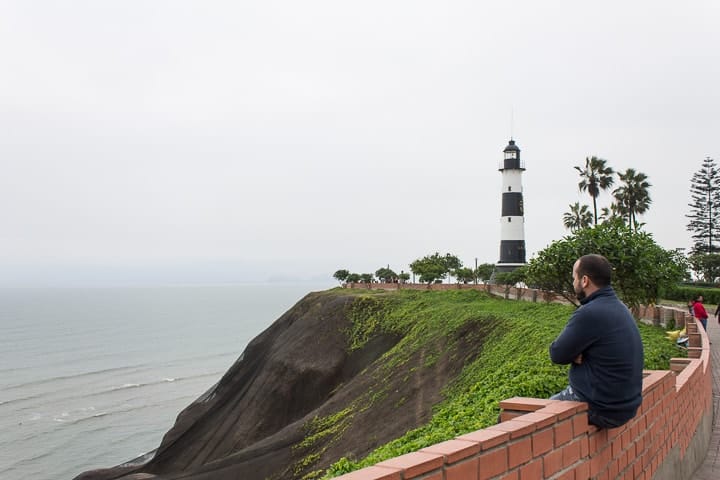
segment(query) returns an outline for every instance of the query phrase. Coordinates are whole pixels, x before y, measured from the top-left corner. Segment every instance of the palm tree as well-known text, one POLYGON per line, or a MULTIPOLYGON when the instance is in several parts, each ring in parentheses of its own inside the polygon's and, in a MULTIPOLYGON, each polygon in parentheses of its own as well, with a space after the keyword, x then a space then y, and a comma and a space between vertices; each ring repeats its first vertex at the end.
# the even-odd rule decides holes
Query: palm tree
POLYGON ((569 205, 570 211, 564 213, 563 218, 564 226, 574 233, 579 230, 589 227, 592 223, 593 219, 592 213, 587 205, 580 205, 578 201, 574 204, 569 205))
POLYGON ((624 183, 612 192, 620 209, 623 213, 627 215, 628 223, 636 232, 638 227, 637 216, 646 212, 649 208, 651 201, 648 190, 651 185, 647 180, 647 175, 641 172, 636 172, 633 168, 629 168, 623 173, 618 173, 619 179, 624 183))
POLYGON ((612 168, 606 165, 607 161, 593 156, 591 157, 586 157, 585 167, 584 169, 578 166, 573 167, 580 173, 581 180, 578 184, 579 190, 582 192, 587 190, 593 200, 594 223, 596 226, 598 221, 597 206, 597 198, 601 191, 609 189, 612 185, 614 181, 613 176, 614 172, 612 168))
POLYGON ((610 207, 605 207, 601 208, 600 220, 604 221, 612 221, 617 219, 624 222, 624 218, 626 214, 624 208, 620 205, 616 202, 611 203, 610 207))

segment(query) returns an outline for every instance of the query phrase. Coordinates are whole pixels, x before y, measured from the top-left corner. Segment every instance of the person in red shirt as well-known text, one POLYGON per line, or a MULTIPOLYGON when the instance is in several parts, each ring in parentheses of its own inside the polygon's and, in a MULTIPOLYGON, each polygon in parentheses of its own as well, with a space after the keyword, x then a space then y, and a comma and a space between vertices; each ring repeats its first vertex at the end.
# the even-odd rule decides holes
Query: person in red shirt
POLYGON ((702 295, 699 295, 693 303, 693 314, 700 322, 705 330, 707 330, 707 323, 708 315, 704 307, 703 303, 702 303, 704 299, 702 295))

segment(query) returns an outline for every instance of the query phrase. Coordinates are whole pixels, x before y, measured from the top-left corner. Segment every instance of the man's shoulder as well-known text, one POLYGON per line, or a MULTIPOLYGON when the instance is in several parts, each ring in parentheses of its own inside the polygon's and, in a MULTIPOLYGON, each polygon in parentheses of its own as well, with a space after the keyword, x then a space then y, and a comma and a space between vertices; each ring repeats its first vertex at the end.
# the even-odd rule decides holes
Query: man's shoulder
POLYGON ((614 315, 621 314, 632 315, 627 307, 617 296, 611 289, 609 292, 602 292, 602 294, 597 296, 576 310, 576 313, 582 316, 598 316, 603 317, 612 312, 614 315))

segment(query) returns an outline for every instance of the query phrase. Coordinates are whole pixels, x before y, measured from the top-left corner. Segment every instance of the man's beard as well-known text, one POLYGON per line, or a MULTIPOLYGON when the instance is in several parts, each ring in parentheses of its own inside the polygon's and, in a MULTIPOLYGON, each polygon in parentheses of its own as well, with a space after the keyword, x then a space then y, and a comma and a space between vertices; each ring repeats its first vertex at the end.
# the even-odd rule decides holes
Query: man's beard
POLYGON ((576 298, 580 301, 581 301, 586 298, 586 294, 583 288, 576 288, 575 290, 576 298))

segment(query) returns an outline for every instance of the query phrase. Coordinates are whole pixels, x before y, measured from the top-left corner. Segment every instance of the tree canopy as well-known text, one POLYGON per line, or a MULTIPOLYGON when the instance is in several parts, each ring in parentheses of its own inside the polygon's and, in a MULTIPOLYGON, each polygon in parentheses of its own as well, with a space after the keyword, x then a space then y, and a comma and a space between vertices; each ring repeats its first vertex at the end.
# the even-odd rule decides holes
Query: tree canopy
POLYGON ((580 230, 575 234, 554 242, 539 253, 527 264, 526 279, 528 285, 555 292, 562 295, 570 301, 577 304, 572 283, 572 268, 575 262, 580 256, 592 253, 601 254, 607 258, 613 267, 613 277, 612 284, 621 299, 630 306, 656 303, 659 293, 663 289, 671 287, 684 278, 687 271, 687 262, 679 252, 665 250, 657 245, 650 234, 632 229, 622 221, 615 220, 606 222, 593 227, 580 230))
POLYGON ((347 281, 347 279, 350 274, 351 273, 347 270, 345 269, 341 269, 336 271, 333 275, 333 277, 341 283, 347 281))
POLYGON ((436 252, 435 253, 416 260, 410 264, 410 268, 413 273, 419 276, 420 283, 432 283, 438 280, 445 279, 450 272, 458 270, 462 267, 462 263, 457 256, 448 253, 443 256, 436 252))
POLYGON ((583 228, 587 228, 593 224, 593 215, 590 211, 588 205, 581 205, 578 201, 573 204, 569 205, 570 210, 563 215, 563 222, 565 227, 569 229, 573 233, 583 228))
POLYGON ((463 283, 467 284, 475 281, 476 277, 475 272, 472 268, 462 267, 457 269, 453 270, 452 274, 456 278, 458 283, 463 283))
POLYGON ((477 266, 475 273, 479 281, 486 282, 490 279, 494 270, 495 265, 491 263, 484 263, 477 266))
POLYGON ((706 157, 703 161, 701 168, 692 177, 690 190, 691 194, 690 213, 686 215, 689 220, 687 227, 692 233, 693 247, 693 253, 715 253, 719 251, 717 245, 717 231, 720 226, 720 172, 716 163, 712 158, 706 157))
POLYGON ((591 197, 593 202, 594 224, 597 225, 598 221, 597 198, 601 191, 609 189, 613 185, 614 181, 613 175, 614 173, 613 169, 607 165, 607 161, 594 156, 590 157, 586 157, 585 167, 576 166, 574 167, 579 173, 581 180, 578 184, 578 187, 581 192, 587 191, 591 197))
POLYGON ((637 216, 643 214, 648 210, 651 203, 651 199, 649 193, 649 188, 651 185, 648 181, 647 175, 632 168, 628 168, 625 172, 619 172, 618 176, 622 184, 617 188, 613 192, 618 209, 627 219, 628 223, 634 230, 638 230, 637 216))
POLYGON ((379 279, 381 282, 390 283, 395 282, 398 276, 393 270, 388 267, 382 267, 375 272, 375 277, 379 279))

